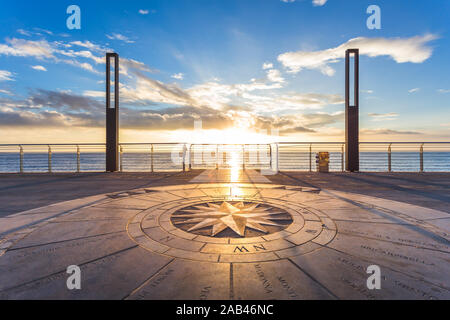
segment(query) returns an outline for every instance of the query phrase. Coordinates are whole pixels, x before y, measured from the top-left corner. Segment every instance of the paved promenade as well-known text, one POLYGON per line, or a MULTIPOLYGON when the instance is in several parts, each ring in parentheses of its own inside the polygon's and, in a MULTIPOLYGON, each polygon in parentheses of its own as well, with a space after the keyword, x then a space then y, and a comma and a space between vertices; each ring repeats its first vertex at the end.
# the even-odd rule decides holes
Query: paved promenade
POLYGON ((159 174, 0 175, 0 299, 336 299, 450 299, 450 247, 449 174, 333 174, 287 173, 265 176, 254 170, 231 172, 227 170, 208 170, 183 173, 159 174), (81 271, 81 290, 67 289, 67 266, 78 265, 81 271), (367 285, 367 268, 374 265, 381 269, 381 290, 371 290, 367 285))

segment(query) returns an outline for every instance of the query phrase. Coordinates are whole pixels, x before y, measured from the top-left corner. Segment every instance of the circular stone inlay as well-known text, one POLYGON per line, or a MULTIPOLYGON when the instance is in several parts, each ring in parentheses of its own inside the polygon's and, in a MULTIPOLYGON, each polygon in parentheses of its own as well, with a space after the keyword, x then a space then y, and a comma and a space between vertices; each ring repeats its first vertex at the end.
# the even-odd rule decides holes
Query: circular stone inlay
POLYGON ((283 230, 293 222, 292 216, 286 210, 266 204, 261 203, 238 201, 223 201, 219 202, 208 202, 183 208, 173 213, 171 217, 171 221, 174 226, 184 231, 198 235, 222 238, 245 238, 261 236, 271 234, 283 230))

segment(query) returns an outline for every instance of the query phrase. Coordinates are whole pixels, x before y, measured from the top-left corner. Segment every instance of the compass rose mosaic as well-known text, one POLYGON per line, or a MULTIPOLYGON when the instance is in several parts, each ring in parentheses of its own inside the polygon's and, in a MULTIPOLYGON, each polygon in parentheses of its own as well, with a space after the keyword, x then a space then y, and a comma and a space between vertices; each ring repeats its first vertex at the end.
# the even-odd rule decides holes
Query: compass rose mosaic
POLYGON ((292 217, 285 210, 264 204, 260 203, 242 202, 230 202, 225 201, 223 202, 202 204, 182 209, 172 215, 171 222, 179 228, 185 231, 201 235, 216 237, 250 237, 273 233, 281 230, 292 223, 292 217))
MULTIPOLYGON (((144 202, 151 198, 151 205, 130 219, 127 226, 127 233, 133 241, 146 250, 166 256, 190 260, 220 263, 225 262, 256 262, 271 261, 303 254, 320 249, 336 236, 336 225, 327 215, 297 201, 292 201, 284 197, 264 197, 252 186, 239 188, 240 196, 230 196, 230 187, 218 187, 205 185, 199 190, 193 186, 186 189, 169 189, 142 195, 133 195, 134 198, 144 202)), ((271 194, 289 195, 294 193, 299 196, 304 193, 303 198, 316 198, 321 196, 309 192, 281 190, 274 190, 271 194)))

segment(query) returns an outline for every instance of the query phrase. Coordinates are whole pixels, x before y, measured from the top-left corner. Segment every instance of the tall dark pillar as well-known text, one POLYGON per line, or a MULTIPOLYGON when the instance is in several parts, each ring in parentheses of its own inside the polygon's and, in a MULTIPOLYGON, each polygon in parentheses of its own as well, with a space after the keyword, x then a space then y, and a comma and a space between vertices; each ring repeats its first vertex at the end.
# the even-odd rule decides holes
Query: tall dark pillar
POLYGON ((106 172, 114 172, 118 171, 119 165, 118 147, 119 139, 119 57, 117 53, 107 53, 106 56, 106 172), (111 59, 114 59, 114 102, 111 101, 111 59))
POLYGON ((346 128, 345 132, 346 150, 345 149, 346 157, 346 170, 352 172, 359 171, 359 49, 348 49, 346 52, 346 66, 345 70, 346 76, 346 84, 345 101, 346 105, 345 114, 345 124, 346 128), (354 81, 353 104, 351 101, 351 83, 350 62, 351 56, 353 56, 354 64, 354 70, 353 81, 354 81))

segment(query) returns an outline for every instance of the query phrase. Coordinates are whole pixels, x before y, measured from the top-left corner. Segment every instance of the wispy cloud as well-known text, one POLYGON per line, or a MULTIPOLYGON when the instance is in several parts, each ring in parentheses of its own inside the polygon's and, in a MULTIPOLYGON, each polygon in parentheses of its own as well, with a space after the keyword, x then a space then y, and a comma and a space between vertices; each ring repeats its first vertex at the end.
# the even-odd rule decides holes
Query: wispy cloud
POLYGON ((438 89, 437 92, 442 93, 450 93, 450 89, 438 89))
POLYGON ((0 81, 14 81, 13 76, 13 74, 9 71, 4 70, 0 70, 0 81))
POLYGON ((337 47, 319 51, 306 51, 288 52, 278 56, 278 60, 292 73, 297 73, 304 69, 315 69, 319 70, 324 74, 330 76, 334 75, 335 71, 330 65, 338 62, 345 56, 345 51, 350 48, 359 48, 360 55, 366 55, 370 57, 386 56, 390 57, 398 63, 404 63, 408 62, 415 63, 421 63, 426 60, 431 56, 433 49, 426 44, 438 37, 432 34, 428 34, 423 36, 418 36, 407 38, 370 38, 360 37, 352 39, 337 47))
POLYGON ((106 35, 108 39, 113 40, 117 40, 122 41, 126 43, 133 43, 136 41, 131 40, 126 36, 118 33, 114 33, 110 35, 106 35))
POLYGON ((327 0, 313 0, 313 5, 316 6, 322 6, 326 4, 327 2, 327 0))
POLYGON ((34 41, 22 39, 13 38, 11 39, 6 39, 6 44, 0 44, 0 55, 19 56, 24 57, 47 58, 53 58, 53 52, 54 50, 50 44, 45 40, 34 41))
POLYGON ((31 66, 32 69, 39 71, 47 71, 47 70, 44 66, 38 65, 34 66, 31 66))
POLYGON ((390 113, 382 113, 384 114, 376 113, 371 113, 367 114, 372 118, 373 121, 384 121, 395 120, 400 115, 397 113, 392 112, 390 113))
POLYGON ((178 74, 173 74, 171 77, 178 80, 183 80, 184 78, 184 74, 182 73, 176 73, 178 74))
POLYGON ((74 41, 69 44, 73 45, 78 46, 86 48, 90 50, 97 51, 102 51, 106 50, 102 48, 102 47, 87 40, 85 41, 74 41))
POLYGON ((421 88, 414 88, 407 91, 410 93, 415 93, 421 90, 419 89, 421 88))
MULTIPOLYGON (((325 5, 328 0, 313 0, 312 3, 315 6, 321 6, 325 5)), ((287 3, 292 3, 296 1, 297 0, 281 0, 282 2, 287 3)))
POLYGON ((139 12, 139 14, 144 15, 148 15, 149 14, 149 10, 140 9, 139 12))
POLYGON ((0 93, 3 94, 9 95, 13 95, 11 91, 4 89, 0 89, 0 93))
POLYGON ((422 134, 421 132, 413 131, 407 131, 397 130, 382 128, 379 128, 375 129, 363 129, 361 130, 362 134, 367 135, 417 135, 422 134))

